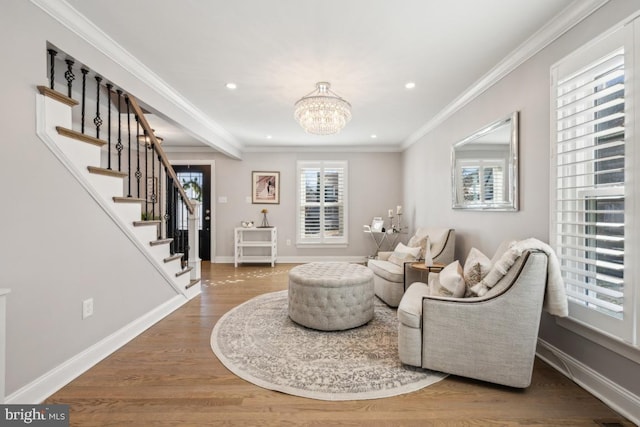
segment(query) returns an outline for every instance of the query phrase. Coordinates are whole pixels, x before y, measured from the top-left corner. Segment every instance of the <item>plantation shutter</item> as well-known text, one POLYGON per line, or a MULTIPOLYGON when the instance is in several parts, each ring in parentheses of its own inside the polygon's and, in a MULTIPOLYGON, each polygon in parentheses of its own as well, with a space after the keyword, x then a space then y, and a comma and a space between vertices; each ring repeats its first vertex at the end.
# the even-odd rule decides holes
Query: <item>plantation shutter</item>
POLYGON ((298 165, 298 196, 299 202, 297 223, 298 227, 298 243, 323 244, 343 244, 347 242, 346 224, 347 168, 347 163, 342 161, 319 161, 315 162, 301 161, 298 165))
POLYGON ((555 94, 556 98, 555 189, 555 241, 568 296, 571 303, 583 309, 594 311, 614 319, 622 319, 624 314, 625 226, 625 64, 624 49, 619 47, 570 75, 556 77, 555 94))

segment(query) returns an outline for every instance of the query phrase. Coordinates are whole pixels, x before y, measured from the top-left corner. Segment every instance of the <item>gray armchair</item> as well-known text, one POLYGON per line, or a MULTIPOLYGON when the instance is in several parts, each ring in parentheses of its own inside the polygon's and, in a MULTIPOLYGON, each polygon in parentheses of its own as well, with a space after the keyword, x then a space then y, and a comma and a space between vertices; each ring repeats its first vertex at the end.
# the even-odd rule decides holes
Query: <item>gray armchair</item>
POLYGON ((417 281, 408 288, 401 301, 398 309, 399 329, 398 342, 400 360, 406 364, 523 389, 530 385, 547 276, 548 255, 544 252, 526 249, 500 281, 482 297, 458 298, 430 296, 428 286, 417 281))
MULTIPOLYGON (((374 272, 374 282, 375 294, 388 305, 392 307, 397 307, 402 297, 405 290, 405 269, 404 265, 400 266, 389 261, 390 256, 393 252, 379 252, 377 258, 369 260, 367 266, 374 272)), ((415 233, 414 237, 417 241, 422 237, 429 236, 431 244, 431 252, 434 263, 448 264, 453 261, 455 246, 455 230, 444 228, 418 228, 415 233)), ((412 281, 407 281, 408 285, 412 281)))

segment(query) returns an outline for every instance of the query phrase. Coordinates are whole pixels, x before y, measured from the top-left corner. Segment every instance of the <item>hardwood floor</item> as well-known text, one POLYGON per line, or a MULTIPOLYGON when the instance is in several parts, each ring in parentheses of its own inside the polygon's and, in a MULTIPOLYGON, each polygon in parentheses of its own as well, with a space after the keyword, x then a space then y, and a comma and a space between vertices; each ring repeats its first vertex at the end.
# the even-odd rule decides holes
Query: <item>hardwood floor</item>
POLYGON ((502 426, 532 425, 545 426, 633 426, 601 402, 540 360, 536 360, 532 384, 527 390, 517 390, 452 376, 422 390, 392 398, 362 401, 332 402, 307 399, 266 390, 240 379, 228 371, 218 360, 210 348, 210 337, 213 326, 222 315, 235 306, 259 294, 286 289, 288 271, 293 265, 232 267, 234 265, 202 263, 203 289, 202 294, 154 326, 49 398, 46 403, 70 404, 72 426, 107 426, 312 425, 423 426, 427 425, 502 426))

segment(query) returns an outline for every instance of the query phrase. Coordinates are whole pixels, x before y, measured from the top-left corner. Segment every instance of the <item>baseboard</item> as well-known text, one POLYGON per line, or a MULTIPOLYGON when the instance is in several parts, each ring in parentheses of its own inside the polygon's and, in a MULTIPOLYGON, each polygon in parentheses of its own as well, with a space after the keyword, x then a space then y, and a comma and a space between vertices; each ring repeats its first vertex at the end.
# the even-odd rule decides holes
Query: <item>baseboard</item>
MULTIPOLYGON (((313 262, 327 262, 332 261, 358 263, 365 263, 368 257, 364 256, 282 256, 278 256, 276 262, 277 263, 296 263, 294 264, 313 262)), ((234 256, 216 256, 213 261, 216 263, 234 263, 234 256)))
POLYGON ((610 380, 588 366, 575 359, 542 339, 538 339, 537 356, 599 399, 611 408, 637 425, 640 425, 640 397, 634 394, 610 380))
POLYGON ((188 301, 182 294, 176 296, 93 345, 15 392, 6 397, 5 404, 39 404, 57 391, 137 336, 156 323, 180 307, 188 301))

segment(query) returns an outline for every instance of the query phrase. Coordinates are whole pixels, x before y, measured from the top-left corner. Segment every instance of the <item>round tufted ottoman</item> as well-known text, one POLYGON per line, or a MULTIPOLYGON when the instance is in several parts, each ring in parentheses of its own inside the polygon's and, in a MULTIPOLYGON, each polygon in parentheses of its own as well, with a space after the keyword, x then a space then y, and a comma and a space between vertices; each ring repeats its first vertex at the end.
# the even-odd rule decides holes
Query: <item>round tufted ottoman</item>
POLYGON ((289 273, 288 304, 289 317, 297 323, 310 328, 326 331, 333 331, 349 329, 363 325, 373 318, 374 310, 374 291, 373 272, 365 266, 343 262, 315 262, 293 267, 289 273))

